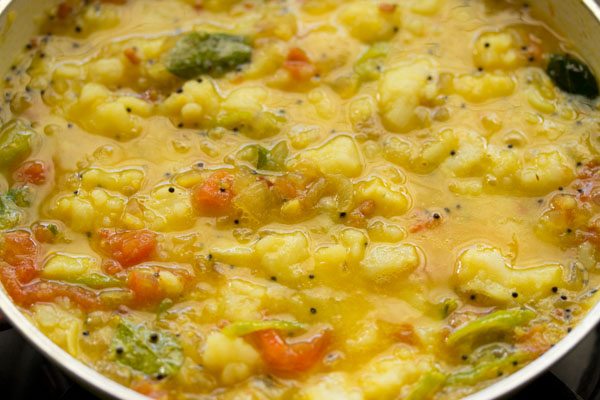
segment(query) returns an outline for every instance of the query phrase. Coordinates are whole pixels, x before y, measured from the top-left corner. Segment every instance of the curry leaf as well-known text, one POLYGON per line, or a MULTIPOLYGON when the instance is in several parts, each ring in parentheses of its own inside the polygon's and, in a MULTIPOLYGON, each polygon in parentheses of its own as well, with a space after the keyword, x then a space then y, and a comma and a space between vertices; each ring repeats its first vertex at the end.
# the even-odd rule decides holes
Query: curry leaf
POLYGON ((568 54, 563 55, 557 54, 553 54, 550 58, 546 71, 552 80, 559 88, 568 93, 581 95, 593 99, 597 97, 599 93, 597 82, 595 76, 587 65, 568 54))
POLYGON ((118 326, 112 344, 112 348, 117 361, 132 368, 150 375, 170 375, 178 371, 182 364, 184 358, 182 349, 176 337, 171 333, 152 330, 141 324, 137 325, 127 320, 123 319, 118 326))

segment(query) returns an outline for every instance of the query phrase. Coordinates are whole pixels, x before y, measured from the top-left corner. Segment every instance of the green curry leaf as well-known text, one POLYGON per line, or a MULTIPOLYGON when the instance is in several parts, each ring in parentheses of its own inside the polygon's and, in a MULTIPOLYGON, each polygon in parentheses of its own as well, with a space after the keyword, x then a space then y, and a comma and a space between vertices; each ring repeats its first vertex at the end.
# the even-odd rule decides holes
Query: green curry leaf
POLYGON ((594 75, 588 66, 582 62, 567 54, 552 54, 546 70, 552 80, 559 88, 568 93, 581 95, 591 99, 595 98, 599 95, 599 91, 596 79, 594 75))
POLYGON ((171 375, 178 371, 182 364, 184 358, 182 349, 176 337, 171 333, 152 330, 141 324, 137 325, 127 320, 123 319, 118 326, 112 344, 113 353, 117 361, 134 369, 145 373, 149 375, 171 375))
POLYGON ((241 65, 247 63, 251 60, 252 49, 245 37, 221 33, 209 33, 191 32, 180 38, 175 45, 166 56, 166 67, 172 74, 185 79, 191 79, 203 74, 207 74, 215 76, 221 75, 236 68, 241 65))

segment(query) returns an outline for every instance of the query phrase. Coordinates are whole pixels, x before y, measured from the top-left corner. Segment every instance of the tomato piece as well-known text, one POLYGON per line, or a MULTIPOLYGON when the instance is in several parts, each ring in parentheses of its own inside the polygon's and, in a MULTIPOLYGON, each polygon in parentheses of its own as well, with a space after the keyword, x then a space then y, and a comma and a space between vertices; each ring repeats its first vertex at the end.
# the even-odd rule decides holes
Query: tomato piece
POLYGON ((13 177, 16 182, 25 183, 32 183, 30 184, 40 185, 46 182, 47 174, 47 170, 46 166, 43 162, 38 160, 28 161, 23 164, 14 172, 13 177))
POLYGON ((417 210, 417 222, 410 226, 409 231, 411 233, 417 233, 426 230, 435 228, 442 223, 442 218, 441 214, 437 213, 430 214, 424 210, 417 210))
POLYGON ((306 371, 312 367, 321 360, 330 342, 330 334, 329 330, 324 330, 319 333, 308 340, 291 343, 286 342, 276 330, 272 329, 253 332, 250 336, 255 342, 264 361, 270 370, 283 374, 296 373, 306 371))
POLYGON ((6 233, 2 238, 2 243, 0 247, 0 257, 2 261, 0 265, 0 280, 15 303, 26 307, 38 302, 48 302, 60 297, 68 298, 85 310, 94 310, 102 308, 103 304, 95 292, 76 286, 55 282, 37 281, 29 283, 39 275, 40 269, 37 264, 38 246, 31 233, 24 231, 14 231, 6 233))
POLYGON ((168 398, 168 393, 160 389, 160 384, 158 383, 147 380, 143 380, 132 383, 131 388, 139 393, 151 398, 159 400, 166 399, 168 398))
POLYGON ((23 286, 20 281, 19 267, 3 263, 0 266, 0 280, 3 283, 4 287, 15 303, 21 306, 26 307, 39 302, 50 302, 61 297, 69 298, 73 302, 79 305, 84 311, 90 311, 105 308, 97 294, 93 291, 76 286, 50 281, 37 281, 23 286))
POLYGON ((554 345, 547 338, 546 331, 546 327, 542 325, 534 325, 522 333, 518 333, 516 336, 516 341, 525 351, 537 355, 541 355, 554 345))
POLYGON ((310 79, 317 73, 317 69, 305 52, 301 48, 294 47, 289 50, 287 57, 283 65, 286 70, 291 74, 293 78, 299 81, 305 81, 310 79))
POLYGON ((204 214, 212 216, 221 216, 229 214, 232 210, 232 202, 235 195, 233 188, 234 175, 225 170, 220 170, 215 172, 203 183, 195 188, 193 192, 192 199, 194 206, 204 214))
POLYGON ((110 275, 114 275, 126 269, 121 264, 114 260, 110 259, 107 259, 102 261, 102 270, 106 273, 110 275))
POLYGON ((155 304, 164 299, 165 294, 160 285, 159 277, 161 273, 157 270, 154 271, 150 270, 144 270, 136 269, 129 272, 127 283, 128 288, 134 292, 134 303, 138 305, 144 305, 155 304))
POLYGON ((278 177, 274 180, 273 187, 274 192, 283 200, 288 200, 293 199, 297 197, 301 194, 301 188, 294 182, 286 177, 278 177))
POLYGON ((366 200, 361 203, 353 210, 347 216, 346 223, 352 226, 361 228, 365 228, 367 224, 367 219, 373 215, 375 211, 376 203, 372 200, 366 200))
POLYGON ((148 230, 133 230, 117 232, 112 232, 109 230, 100 230, 101 237, 100 246, 110 257, 126 267, 138 264, 144 261, 149 260, 157 245, 156 233, 148 230))
POLYGON ((412 346, 419 344, 419 339, 414 330, 414 326, 404 323, 406 324, 401 324, 396 327, 392 332, 392 337, 398 341, 408 344, 412 346))
POLYGON ((71 14, 73 10, 72 6, 66 3, 67 2, 63 2, 58 5, 57 9, 56 14, 59 19, 65 19, 71 14))
POLYGON ((19 282, 26 283, 37 277, 40 271, 37 265, 38 246, 31 234, 26 231, 15 231, 6 233, 2 238, 0 246, 0 259, 15 268, 16 275, 19 282))
POLYGON ((383 13, 392 13, 396 10, 397 6, 397 4, 387 3, 381 3, 379 6, 379 10, 383 13))
POLYGON ((43 222, 39 222, 32 225, 31 230, 36 240, 41 243, 54 243, 59 236, 60 233, 59 228, 56 224, 43 222))
POLYGON ((134 65, 139 65, 141 61, 137 53, 136 48, 132 47, 124 49, 124 54, 129 61, 134 65))

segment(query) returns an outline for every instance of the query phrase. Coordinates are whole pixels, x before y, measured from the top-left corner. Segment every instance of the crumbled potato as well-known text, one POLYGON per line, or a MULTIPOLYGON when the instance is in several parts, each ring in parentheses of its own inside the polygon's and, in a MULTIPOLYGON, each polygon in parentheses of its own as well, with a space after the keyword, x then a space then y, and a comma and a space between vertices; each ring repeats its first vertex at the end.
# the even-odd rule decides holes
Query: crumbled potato
POLYGON ((309 255, 309 244, 305 235, 300 232, 294 232, 292 233, 282 233, 270 234, 260 239, 255 246, 255 252, 261 266, 269 276, 273 276, 287 280, 294 280, 305 274, 305 265, 304 261, 308 259, 309 255))
POLYGON ((207 337, 204 349, 203 358, 203 363, 210 371, 220 372, 220 377, 224 384, 230 384, 244 380, 260 365, 260 357, 256 350, 242 338, 231 338, 219 332, 213 332, 207 337))
POLYGON ((401 65, 385 71, 379 82, 379 108, 383 123, 389 129, 396 132, 404 132, 423 126, 424 122, 416 113, 416 108, 421 105, 425 105, 437 95, 437 89, 434 81, 437 74, 437 69, 432 61, 428 59, 420 59, 410 63, 401 65))
POLYGON ((384 283, 408 273, 412 272, 419 264, 419 256, 414 245, 407 244, 401 245, 378 245, 369 248, 361 264, 364 274, 369 278, 378 283, 384 283))
POLYGON ((358 148, 353 140, 347 136, 338 136, 315 149, 307 150, 299 154, 299 159, 304 162, 319 166, 320 171, 326 174, 341 174, 350 177, 355 177, 361 174, 363 167, 363 162, 358 148))
POLYGON ((497 249, 481 245, 466 250, 460 257, 455 270, 455 279, 462 293, 479 295, 481 301, 489 301, 497 304, 501 304, 516 300, 522 302, 547 296, 552 287, 560 286, 564 283, 562 266, 553 264, 524 268, 516 268, 509 264, 497 249), (517 296, 512 295, 517 292, 517 296))

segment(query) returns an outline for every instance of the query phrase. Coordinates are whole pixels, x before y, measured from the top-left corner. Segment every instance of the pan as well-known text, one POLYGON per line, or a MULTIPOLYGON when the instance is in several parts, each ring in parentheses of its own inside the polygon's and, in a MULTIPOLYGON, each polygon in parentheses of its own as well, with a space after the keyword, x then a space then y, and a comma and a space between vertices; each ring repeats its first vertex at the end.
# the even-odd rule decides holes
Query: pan
MULTIPOLYGON (((146 397, 111 380, 75 359, 40 332, 17 308, 3 289, 0 292, 0 310, 11 324, 36 348, 47 358, 59 366, 70 376, 89 390, 101 398, 142 400, 146 397)), ((579 52, 586 55, 586 60, 600 77, 600 53, 597 49, 600 36, 600 6, 593 0, 533 0, 529 4, 536 15, 554 30, 574 43, 579 52)), ((504 379, 466 398, 470 400, 485 400, 507 398, 513 392, 534 379, 566 355, 594 329, 600 320, 600 304, 597 304, 571 333, 544 354, 523 368, 504 379)), ((0 0, 0 72, 4 75, 9 69, 14 57, 37 31, 37 22, 43 11, 58 1, 38 0, 0 0)))

